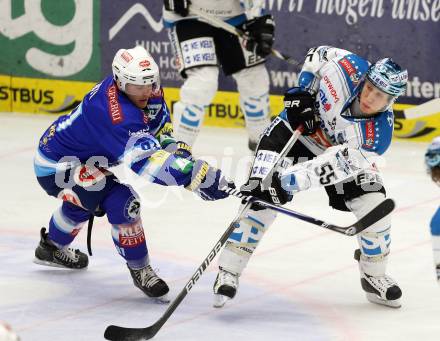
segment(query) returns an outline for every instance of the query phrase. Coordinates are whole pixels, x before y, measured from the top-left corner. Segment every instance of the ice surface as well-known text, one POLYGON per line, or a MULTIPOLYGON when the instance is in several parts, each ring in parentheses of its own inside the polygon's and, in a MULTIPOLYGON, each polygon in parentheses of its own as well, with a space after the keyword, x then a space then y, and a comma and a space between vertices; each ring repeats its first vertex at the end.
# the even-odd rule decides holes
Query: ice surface
MULTIPOLYGON (((288 217, 280 216, 265 237, 242 277, 239 293, 224 309, 212 309, 212 286, 215 276, 215 264, 211 266, 155 338, 159 340, 254 340, 440 340, 440 289, 435 279, 428 222, 440 203, 440 191, 425 174, 423 155, 426 145, 394 141, 382 169, 389 196, 395 199, 398 206, 393 216, 392 247, 388 273, 397 280, 403 291, 402 308, 396 310, 367 303, 360 286, 357 265, 353 258, 353 251, 357 244, 355 238, 345 237, 288 217)), ((33 174, 32 159, 39 137, 55 117, 17 114, 0 114, 0 319, 10 323, 23 340, 102 340, 105 326, 112 324, 134 327, 145 327, 155 322, 167 307, 153 303, 134 287, 123 260, 115 251, 111 238, 109 225, 105 218, 96 218, 93 233, 93 256, 86 271, 72 271, 43 267, 32 263, 34 249, 38 243, 40 227, 48 224, 51 213, 60 205, 59 201, 46 195, 39 186, 33 174)), ((142 216, 153 266, 171 286, 171 298, 176 296, 235 216, 239 203, 238 199, 232 198, 216 202, 202 202, 183 189, 165 189, 128 176, 141 195, 143 202, 142 216)), ((204 128, 194 150, 195 156, 205 156, 207 161, 214 161, 240 183, 245 179, 249 157, 245 130, 204 128)), ((336 212, 328 207, 325 192, 321 189, 298 194, 289 207, 336 223, 347 224, 355 219, 351 214, 336 212)), ((84 251, 86 231, 82 231, 73 244, 84 251)), ((121 168, 117 170, 122 176, 130 174, 121 168)))

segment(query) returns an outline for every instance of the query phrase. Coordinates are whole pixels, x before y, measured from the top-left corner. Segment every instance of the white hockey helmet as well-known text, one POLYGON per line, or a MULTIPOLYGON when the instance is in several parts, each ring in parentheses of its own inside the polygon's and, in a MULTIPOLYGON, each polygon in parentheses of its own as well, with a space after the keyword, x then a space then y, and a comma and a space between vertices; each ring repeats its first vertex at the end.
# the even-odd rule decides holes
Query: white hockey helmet
POLYGON ((113 76, 115 80, 120 82, 121 91, 127 92, 126 85, 128 84, 143 85, 150 85, 153 87, 153 91, 157 91, 160 87, 160 83, 159 68, 151 55, 140 45, 130 49, 119 49, 113 60, 112 66, 113 76))

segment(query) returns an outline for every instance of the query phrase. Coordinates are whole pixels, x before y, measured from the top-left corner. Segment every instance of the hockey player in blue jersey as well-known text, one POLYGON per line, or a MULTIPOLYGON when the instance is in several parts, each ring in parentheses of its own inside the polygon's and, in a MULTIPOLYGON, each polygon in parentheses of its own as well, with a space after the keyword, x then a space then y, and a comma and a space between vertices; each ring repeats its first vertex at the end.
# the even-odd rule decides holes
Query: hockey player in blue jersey
MULTIPOLYGON (((359 219, 385 199, 385 190, 375 160, 387 150, 391 142, 393 129, 393 118, 392 103, 405 92, 408 73, 387 57, 370 66, 366 60, 348 51, 331 47, 323 46, 309 51, 299 78, 299 86, 288 90, 284 99, 285 108, 266 130, 259 143, 248 182, 242 189, 243 194, 250 194, 275 203, 283 204, 291 200, 294 193, 323 186, 329 197, 329 205, 336 209, 353 212, 359 219), (270 186, 261 182, 296 128, 302 124, 304 131, 285 159, 286 169, 278 169, 273 173, 270 186)), ((393 307, 400 307, 401 290, 395 281, 386 274, 386 264, 390 249, 390 237, 391 219, 388 215, 358 235, 359 248, 354 253, 359 265, 361 284, 369 301, 393 307)), ((228 240, 219 260, 220 270, 214 285, 215 306, 221 307, 228 298, 233 298, 238 288, 238 279, 263 235, 274 221, 276 215, 270 210, 253 207, 239 224, 228 240)))
MULTIPOLYGON (((433 139, 427 150, 425 154, 425 164, 427 168, 427 171, 431 178, 436 184, 440 186, 440 136, 433 139)), ((440 284, 440 208, 438 208, 431 220, 430 224, 430 228, 432 239, 433 254, 434 258, 434 263, 437 279, 440 284)))
POLYGON ((140 46, 130 49, 121 49, 115 55, 112 66, 113 73, 92 89, 69 115, 59 117, 42 135, 34 161, 34 167, 38 182, 48 194, 63 200, 61 207, 54 212, 49 223, 49 231, 41 229, 41 240, 35 252, 35 263, 74 269, 82 269, 88 266, 88 255, 68 247, 92 214, 105 213, 112 227, 111 232, 117 251, 125 260, 135 285, 149 297, 164 298, 169 290, 168 286, 155 272, 151 266, 141 219, 139 198, 131 187, 121 183, 107 168, 123 162, 141 177, 163 186, 182 186, 207 200, 223 199, 228 195, 219 188, 233 184, 226 180, 220 171, 201 160, 193 160, 189 146, 173 139, 169 112, 160 85, 158 66, 146 50, 140 46))

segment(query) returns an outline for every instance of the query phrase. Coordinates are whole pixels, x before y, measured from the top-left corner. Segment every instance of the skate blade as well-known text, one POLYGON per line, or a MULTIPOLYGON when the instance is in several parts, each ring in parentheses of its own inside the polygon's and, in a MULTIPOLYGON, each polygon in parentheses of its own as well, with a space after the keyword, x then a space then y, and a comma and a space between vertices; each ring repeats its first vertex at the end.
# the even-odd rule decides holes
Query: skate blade
POLYGON ((230 301, 230 298, 226 296, 218 294, 214 294, 214 300, 213 307, 216 308, 222 308, 229 299, 230 301))
POLYGON ((154 301, 153 302, 160 304, 169 304, 170 302, 170 298, 169 300, 168 294, 165 294, 165 295, 158 297, 152 297, 150 298, 154 301))
POLYGON ((37 258, 34 258, 33 261, 35 264, 52 267, 57 268, 65 269, 70 270, 78 271, 87 269, 87 267, 81 268, 73 268, 67 267, 57 263, 41 260, 37 258))
POLYGON ((397 308, 396 309, 401 307, 401 304, 400 299, 392 300, 385 300, 372 293, 366 293, 367 300, 371 302, 372 303, 378 304, 386 306, 393 308, 397 308))

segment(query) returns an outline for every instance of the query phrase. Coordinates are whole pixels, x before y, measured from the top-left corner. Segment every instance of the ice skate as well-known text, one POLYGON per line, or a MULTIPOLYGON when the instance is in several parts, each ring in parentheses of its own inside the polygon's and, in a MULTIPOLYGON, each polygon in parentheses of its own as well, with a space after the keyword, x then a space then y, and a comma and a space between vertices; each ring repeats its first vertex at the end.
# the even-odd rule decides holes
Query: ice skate
POLYGON ((224 305, 228 300, 233 299, 236 294, 239 284, 239 276, 227 271, 220 268, 220 269, 214 284, 214 302, 213 306, 216 308, 220 308, 224 306, 224 305))
MULTIPOLYGON (((367 298, 370 302, 387 306, 394 308, 400 308, 401 304, 400 299, 402 295, 402 291, 394 280, 390 277, 386 275, 380 276, 371 276, 367 274, 361 270, 361 284, 362 288, 366 293, 367 298)), ((360 260, 360 250, 356 250, 354 258, 358 261, 360 260)))
POLYGON ((128 267, 135 286, 145 293, 148 297, 152 298, 159 303, 169 303, 170 301, 167 294, 169 292, 169 288, 167 284, 157 275, 150 265, 148 265, 141 269, 135 270, 128 267))
POLYGON ((48 238, 48 233, 46 233, 46 229, 43 227, 40 232, 41 239, 39 244, 35 251, 35 257, 34 262, 37 264, 55 267, 74 269, 82 269, 87 268, 88 264, 88 256, 77 249, 70 248, 66 247, 61 249, 54 245, 48 238))

